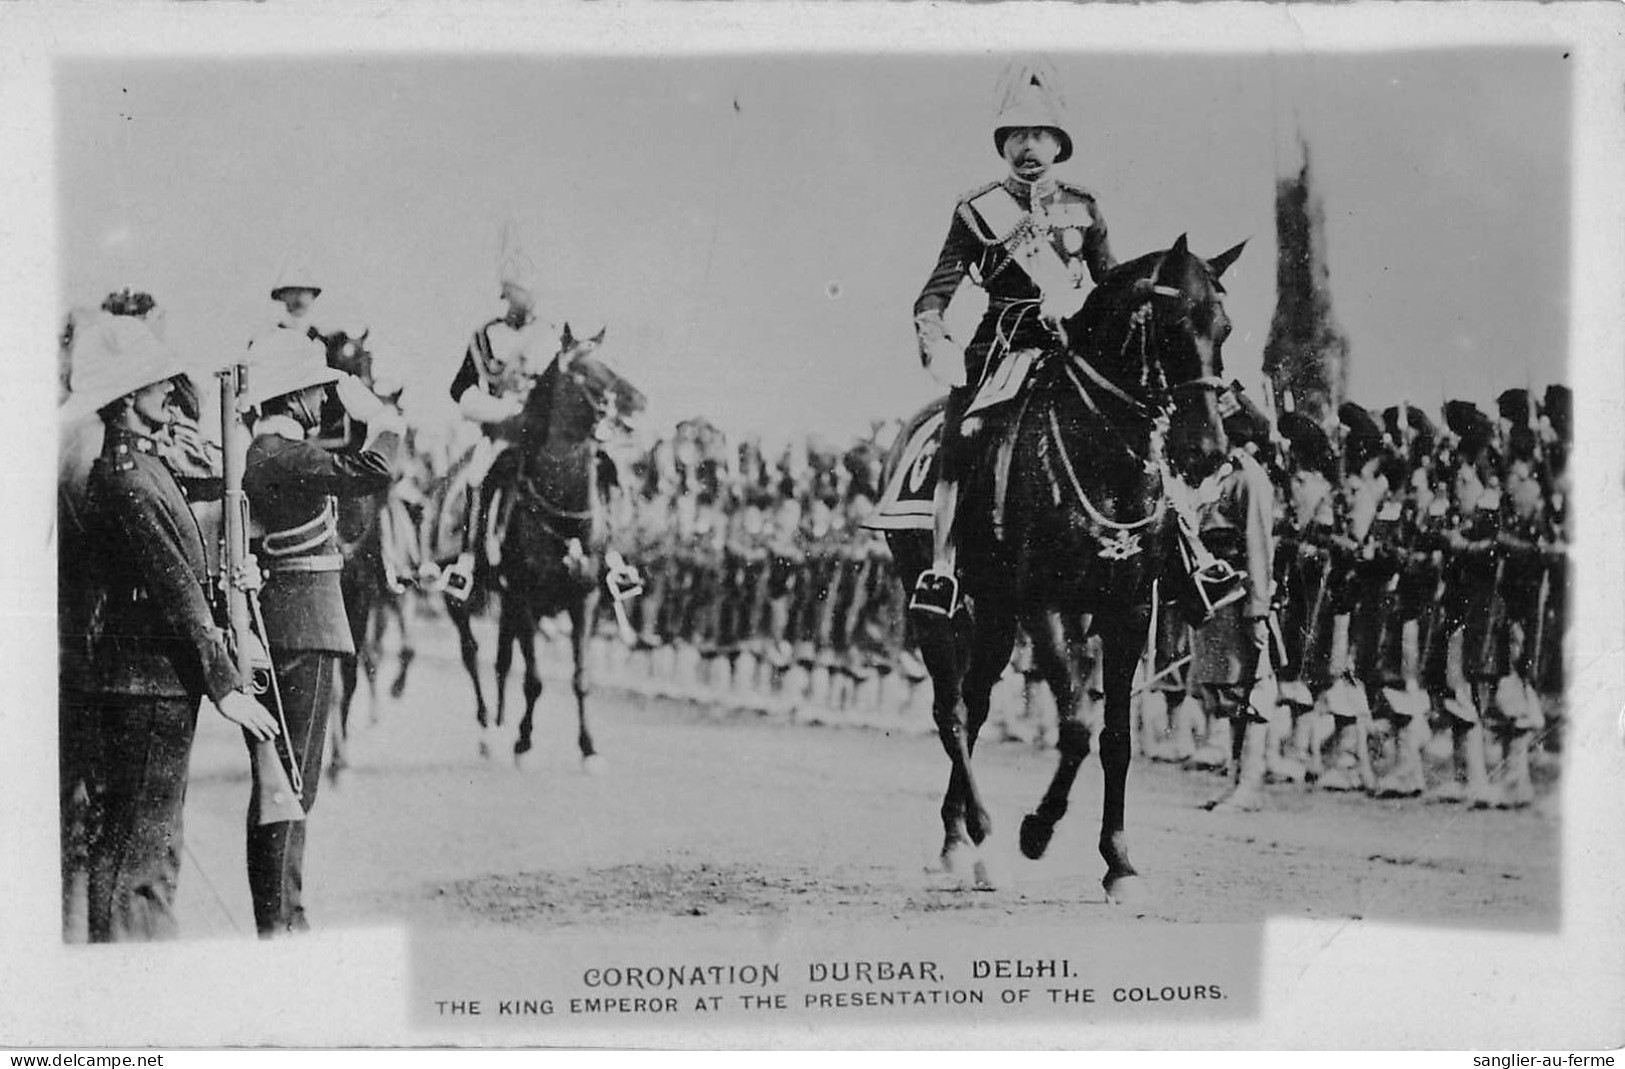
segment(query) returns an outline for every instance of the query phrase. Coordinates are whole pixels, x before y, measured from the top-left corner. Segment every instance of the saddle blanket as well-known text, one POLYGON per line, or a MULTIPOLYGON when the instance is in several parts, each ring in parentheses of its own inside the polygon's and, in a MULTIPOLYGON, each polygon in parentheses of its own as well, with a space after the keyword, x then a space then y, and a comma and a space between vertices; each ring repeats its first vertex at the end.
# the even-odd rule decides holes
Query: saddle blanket
POLYGON ((933 499, 938 471, 938 459, 944 415, 940 410, 917 425, 911 433, 898 464, 882 494, 877 506, 863 522, 865 528, 876 530, 931 530, 933 525, 933 499))

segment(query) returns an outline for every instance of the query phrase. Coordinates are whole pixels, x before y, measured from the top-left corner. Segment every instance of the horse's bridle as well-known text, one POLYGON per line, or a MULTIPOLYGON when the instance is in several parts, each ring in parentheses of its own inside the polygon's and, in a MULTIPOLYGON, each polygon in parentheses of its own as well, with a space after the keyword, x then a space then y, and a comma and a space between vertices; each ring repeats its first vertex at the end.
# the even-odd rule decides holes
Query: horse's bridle
MULTIPOLYGON (((1179 288, 1159 283, 1158 278, 1168 257, 1166 250, 1157 260, 1148 278, 1135 281, 1134 291, 1150 309, 1154 326, 1156 298, 1177 300, 1181 321, 1187 320, 1196 304, 1195 299, 1179 288)), ((1182 391, 1204 391, 1221 392, 1227 387, 1220 375, 1211 374, 1167 385, 1166 389, 1171 395, 1182 391)))

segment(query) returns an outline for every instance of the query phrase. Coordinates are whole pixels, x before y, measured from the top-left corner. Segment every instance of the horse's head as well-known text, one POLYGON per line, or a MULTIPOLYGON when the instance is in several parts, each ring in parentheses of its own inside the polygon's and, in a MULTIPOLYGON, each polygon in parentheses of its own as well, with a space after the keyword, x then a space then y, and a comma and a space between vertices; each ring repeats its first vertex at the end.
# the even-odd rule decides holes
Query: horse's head
POLYGON ((1092 296, 1069 329, 1071 336, 1091 338, 1096 354, 1104 350, 1118 358, 1115 378, 1121 383, 1125 372, 1138 380, 1139 392, 1154 403, 1169 403, 1168 453, 1176 465, 1199 478, 1219 463, 1229 451, 1217 397, 1225 388, 1222 348, 1233 327, 1224 307, 1221 275, 1240 256, 1244 242, 1209 260, 1190 252, 1184 234, 1169 248, 1123 264, 1092 296), (1103 318, 1123 324, 1116 332, 1100 329, 1103 318))
POLYGON ((644 394, 602 361, 597 354, 606 333, 603 329, 591 337, 577 338, 567 323, 562 330, 558 355, 538 383, 549 388, 531 390, 527 404, 531 426, 545 426, 548 437, 569 445, 592 439, 605 441, 630 429, 630 421, 647 406, 644 394))

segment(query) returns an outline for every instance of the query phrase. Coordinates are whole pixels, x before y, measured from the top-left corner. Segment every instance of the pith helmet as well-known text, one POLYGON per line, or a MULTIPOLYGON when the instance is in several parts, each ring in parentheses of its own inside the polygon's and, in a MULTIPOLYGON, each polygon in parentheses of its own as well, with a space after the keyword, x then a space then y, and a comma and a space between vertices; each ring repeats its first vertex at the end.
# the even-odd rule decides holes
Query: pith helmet
POLYGON ((75 332, 71 358, 70 393, 60 410, 63 419, 75 419, 96 411, 125 395, 184 373, 185 369, 179 357, 155 336, 147 324, 137 318, 104 313, 75 332))
POLYGON ((274 300, 283 300, 286 292, 298 289, 310 290, 315 297, 323 290, 316 280, 316 276, 304 261, 293 260, 286 263, 269 295, 274 300))
POLYGON ((1001 81, 994 123, 994 150, 1002 157, 1006 138, 1012 129, 1028 127, 1047 128, 1055 134, 1060 146, 1055 162, 1063 162, 1072 156, 1073 146, 1064 116, 1065 108, 1054 71, 1046 65, 1026 62, 1013 65, 1001 81))
POLYGON ((256 407, 268 401, 317 385, 324 385, 337 381, 340 373, 326 364, 325 354, 317 352, 315 347, 307 347, 308 351, 293 358, 280 358, 248 365, 240 403, 248 407, 256 407))

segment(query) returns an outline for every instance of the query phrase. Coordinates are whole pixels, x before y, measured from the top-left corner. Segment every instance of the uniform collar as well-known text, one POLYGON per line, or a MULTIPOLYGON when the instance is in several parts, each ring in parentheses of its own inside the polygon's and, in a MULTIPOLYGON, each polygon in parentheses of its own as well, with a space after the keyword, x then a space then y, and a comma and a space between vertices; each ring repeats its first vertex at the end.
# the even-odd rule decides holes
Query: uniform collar
POLYGON ((304 441, 308 435, 304 427, 290 416, 283 414, 277 414, 263 417, 256 422, 254 429, 255 436, 274 435, 293 441, 304 441))
POLYGON ((154 437, 124 426, 111 426, 107 430, 104 446, 104 451, 110 454, 126 454, 137 452, 155 456, 160 456, 160 443, 154 437))
POLYGON ((1030 208, 1033 196, 1040 200, 1051 198, 1057 191, 1057 180, 1051 175, 1047 175, 1035 183, 1029 183, 1011 174, 1005 177, 1002 182, 1005 189, 1020 202, 1030 208))

